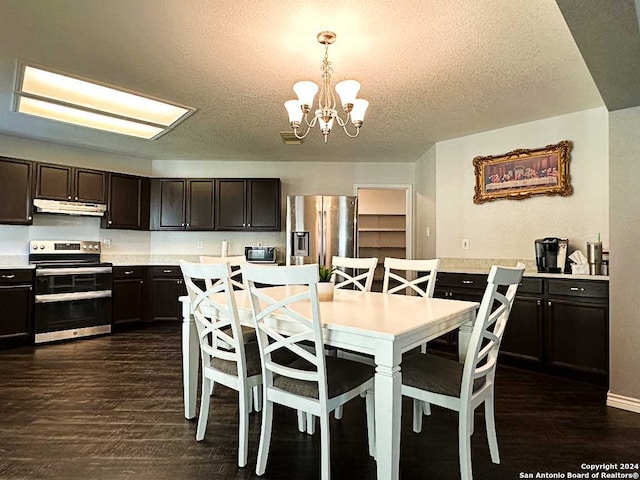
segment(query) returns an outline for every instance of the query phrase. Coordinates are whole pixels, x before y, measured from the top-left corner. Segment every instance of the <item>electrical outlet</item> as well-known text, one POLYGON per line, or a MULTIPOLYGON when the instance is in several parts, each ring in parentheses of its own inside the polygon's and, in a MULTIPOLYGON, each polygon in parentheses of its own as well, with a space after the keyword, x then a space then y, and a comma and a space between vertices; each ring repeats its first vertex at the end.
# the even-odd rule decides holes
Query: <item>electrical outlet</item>
POLYGON ((463 250, 469 250, 470 246, 470 240, 468 239, 462 239, 462 245, 461 245, 463 250))
POLYGON ((196 248, 199 249, 203 249, 203 241, 197 241, 196 244, 196 248))
POLYGON ((105 247, 111 247, 112 242, 111 239, 106 238, 102 240, 105 247))
POLYGON ((427 227, 426 230, 426 237, 429 238, 430 236, 430 227, 427 227))

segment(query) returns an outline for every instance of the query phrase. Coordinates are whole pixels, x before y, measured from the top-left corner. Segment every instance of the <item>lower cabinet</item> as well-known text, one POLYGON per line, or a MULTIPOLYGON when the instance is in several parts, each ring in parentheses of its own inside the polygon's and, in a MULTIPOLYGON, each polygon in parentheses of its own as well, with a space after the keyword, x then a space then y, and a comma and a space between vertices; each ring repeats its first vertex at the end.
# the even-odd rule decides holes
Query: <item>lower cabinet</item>
POLYGON ((14 270, 0 269, 0 347, 5 348, 30 344, 33 340, 33 320, 32 316, 34 273, 33 269, 18 269, 14 270))
POLYGON ((182 317, 182 313, 181 304, 178 299, 181 296, 187 295, 181 271, 179 266, 153 266, 149 270, 151 286, 150 303, 150 320, 167 320, 180 321, 182 317))
MULTIPOLYGON (((608 380, 609 362, 609 334, 608 282, 601 280, 574 280, 570 278, 550 278, 524 277, 518 291, 502 342, 500 353, 500 363, 518 366, 595 383, 605 384, 608 380)), ((486 285, 486 276, 482 275, 444 272, 437 274, 435 297, 480 302, 486 285)), ((457 352, 457 331, 430 342, 428 347, 453 353, 457 352)))
POLYGON ((113 324, 116 325, 143 321, 145 317, 145 267, 139 266, 125 267, 119 266, 113 268, 113 285, 112 294, 113 298, 112 311, 113 324))

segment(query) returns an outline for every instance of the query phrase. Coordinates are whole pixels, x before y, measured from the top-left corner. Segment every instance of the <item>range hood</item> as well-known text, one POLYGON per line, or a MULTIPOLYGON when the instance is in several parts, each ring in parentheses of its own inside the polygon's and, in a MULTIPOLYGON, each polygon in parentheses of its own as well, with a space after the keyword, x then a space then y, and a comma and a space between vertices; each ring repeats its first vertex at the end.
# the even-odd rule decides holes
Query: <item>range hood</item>
POLYGON ((102 204, 50 200, 38 199, 34 199, 33 202, 34 209, 36 213, 43 213, 62 214, 84 216, 93 216, 102 217, 106 211, 106 205, 102 204))

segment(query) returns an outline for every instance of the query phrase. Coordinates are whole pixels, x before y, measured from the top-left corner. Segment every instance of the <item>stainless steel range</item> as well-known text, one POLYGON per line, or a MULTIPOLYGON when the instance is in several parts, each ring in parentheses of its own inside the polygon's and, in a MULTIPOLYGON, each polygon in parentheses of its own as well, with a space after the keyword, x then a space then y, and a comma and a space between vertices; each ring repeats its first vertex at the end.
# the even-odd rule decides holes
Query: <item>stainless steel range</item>
POLYGON ((83 337, 111 332, 112 264, 100 262, 100 241, 30 241, 29 263, 35 265, 36 284, 35 289, 35 344, 65 339, 83 337))

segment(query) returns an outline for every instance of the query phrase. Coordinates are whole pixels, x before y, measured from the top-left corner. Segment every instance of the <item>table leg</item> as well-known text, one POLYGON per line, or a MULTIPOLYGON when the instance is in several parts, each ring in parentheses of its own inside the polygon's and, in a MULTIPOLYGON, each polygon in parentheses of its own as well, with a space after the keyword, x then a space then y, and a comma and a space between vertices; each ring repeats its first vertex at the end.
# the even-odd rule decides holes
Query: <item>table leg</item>
POLYGON ((467 351, 470 341, 475 321, 475 312, 472 312, 472 317, 470 321, 460 326, 458 334, 459 335, 458 342, 458 355, 460 364, 465 362, 467 351))
POLYGON ((190 310, 190 302, 186 299, 181 298, 183 322, 182 325, 182 348, 183 370, 183 391, 185 415, 187 419, 195 418, 196 414, 197 385, 198 375, 199 345, 195 322, 190 310))
POLYGON ((401 435, 401 407, 402 403, 401 390, 402 377, 401 376, 400 365, 401 356, 399 352, 394 352, 392 344, 385 349, 377 349, 376 358, 375 389, 375 417, 377 476, 378 480, 395 480, 399 478, 400 443, 401 435), (384 350, 387 350, 387 355, 384 355, 384 350))

